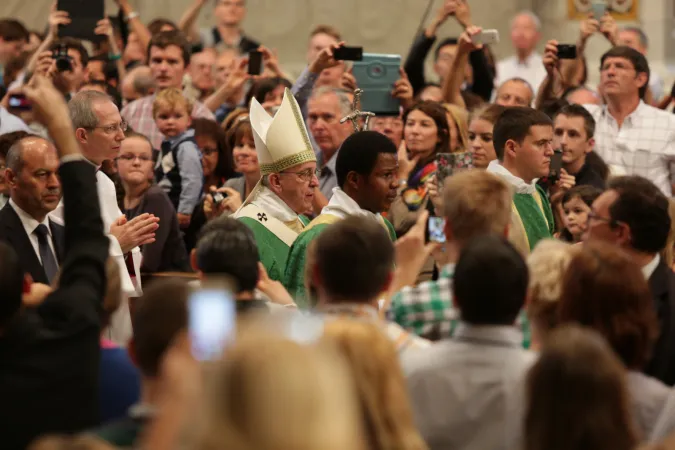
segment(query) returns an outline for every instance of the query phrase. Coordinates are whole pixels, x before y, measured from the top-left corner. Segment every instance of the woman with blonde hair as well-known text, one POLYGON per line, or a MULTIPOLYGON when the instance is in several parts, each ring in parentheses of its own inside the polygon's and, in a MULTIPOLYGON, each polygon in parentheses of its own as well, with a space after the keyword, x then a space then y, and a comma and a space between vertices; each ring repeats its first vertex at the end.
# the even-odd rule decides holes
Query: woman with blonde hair
POLYGON ((552 332, 538 360, 527 375, 526 410, 524 428, 524 450, 635 450, 638 441, 630 413, 630 401, 622 364, 602 337, 590 330, 574 325, 568 325, 552 332))
POLYGON ((449 149, 450 153, 457 152, 469 151, 468 124, 468 120, 469 116, 466 110, 450 103, 445 103, 443 106, 447 112, 446 116, 449 128, 449 149))
POLYGON ((326 322, 323 340, 335 344, 348 361, 361 405, 362 418, 369 450, 423 450, 427 448, 414 423, 407 389, 394 345, 377 324, 371 322, 345 319, 339 319, 326 322))
POLYGON ((357 399, 348 369, 342 357, 330 346, 313 344, 305 345, 250 327, 237 336, 237 340, 226 352, 225 359, 217 364, 207 378, 205 385, 205 417, 200 418, 194 450, 342 450, 346 449, 363 450, 361 429, 358 419, 357 399))
POLYGON ((562 279, 577 248, 570 244, 552 239, 548 239, 540 242, 527 258, 530 277, 528 290, 529 296, 527 307, 527 318, 530 324, 531 338, 530 348, 538 351, 548 335, 557 324, 557 313, 562 287, 562 279))

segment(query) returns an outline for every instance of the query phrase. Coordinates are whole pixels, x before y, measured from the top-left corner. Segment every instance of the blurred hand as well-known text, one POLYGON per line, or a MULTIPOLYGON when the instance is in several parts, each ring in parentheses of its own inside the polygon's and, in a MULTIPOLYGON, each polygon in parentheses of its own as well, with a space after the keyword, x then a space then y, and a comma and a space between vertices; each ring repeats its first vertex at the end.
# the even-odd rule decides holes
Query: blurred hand
POLYGON ((185 229, 189 227, 191 220, 191 215, 181 213, 177 213, 177 217, 180 229, 185 229))
POLYGON ((272 51, 268 49, 264 46, 260 46, 258 49, 262 54, 264 66, 272 72, 275 76, 282 77, 283 75, 276 50, 272 51))
POLYGON ((33 308, 38 306, 42 304, 48 295, 52 293, 54 289, 51 286, 40 283, 32 283, 30 287, 30 292, 23 295, 22 300, 22 304, 24 307, 33 308))
POLYGON ((398 149, 399 178, 401 180, 408 180, 410 174, 419 161, 420 157, 419 155, 412 158, 409 158, 405 141, 402 141, 398 149))
POLYGON ((348 70, 343 73, 341 77, 340 84, 342 88, 352 92, 356 90, 358 87, 356 79, 353 75, 351 66, 348 70))
POLYGON ((576 185, 576 180, 574 176, 569 174, 565 169, 561 169, 561 173, 559 178, 555 185, 551 186, 549 189, 551 204, 555 204, 562 200, 564 193, 576 185))
POLYGON ((52 77, 56 71, 56 63, 52 56, 52 51, 42 51, 38 56, 37 61, 35 67, 34 74, 38 74, 47 77, 52 77))
POLYGON ((332 68, 337 66, 343 63, 334 59, 334 52, 335 50, 344 46, 344 42, 340 42, 340 43, 332 45, 321 50, 315 59, 315 60, 310 63, 309 68, 310 72, 318 75, 324 70, 332 68))
POLYGON ((440 7, 437 12, 435 19, 438 25, 442 24, 450 17, 455 14, 457 7, 457 0, 444 0, 443 4, 440 7))
POLYGON ((267 296, 270 300, 273 303, 285 306, 295 306, 295 302, 291 296, 281 283, 275 280, 270 279, 265 268, 262 263, 258 262, 259 272, 259 280, 257 285, 257 289, 267 296))
POLYGON ((454 15, 461 26, 462 25, 465 29, 471 26, 471 12, 467 0, 455 0, 451 3, 454 3, 454 15))
POLYGON ((483 48, 483 44, 475 44, 472 39, 475 36, 482 32, 482 28, 474 26, 469 26, 460 36, 458 40, 458 47, 457 54, 468 54, 472 52, 483 48))
POLYGON ((238 104, 243 97, 245 84, 252 76, 248 74, 247 70, 248 64, 248 58, 246 57, 238 61, 232 61, 227 77, 225 80, 224 87, 227 92, 226 97, 226 102, 230 104, 238 104))
POLYGON ((429 197, 436 211, 442 211, 443 202, 439 190, 437 178, 437 175, 433 175, 428 178, 425 184, 429 197))
POLYGON ((618 26, 615 20, 608 11, 602 18, 600 22, 600 30, 605 37, 612 45, 616 45, 618 37, 618 26))
POLYGON ((159 218, 153 215, 145 213, 140 215, 128 222, 124 215, 119 218, 111 225, 110 232, 118 241, 123 253, 127 253, 134 248, 142 245, 149 244, 155 241, 155 233, 158 227, 159 218))
POLYGON ((28 83, 22 87, 23 92, 33 105, 33 113, 35 118, 47 128, 59 126, 72 128, 72 124, 67 105, 63 96, 54 86, 49 79, 39 74, 35 74, 28 83))
POLYGON ((553 77, 555 69, 559 67, 560 61, 558 57, 558 53, 557 49, 558 41, 554 40, 549 40, 546 45, 543 58, 543 63, 546 71, 549 77, 553 77))
POLYGON ((406 73, 403 68, 399 68, 399 71, 401 78, 394 83, 394 88, 392 92, 392 96, 400 101, 402 107, 407 109, 413 105, 414 101, 413 89, 411 84, 406 73))
POLYGON ((600 31, 600 22, 594 18, 593 13, 590 13, 588 17, 581 22, 580 29, 580 39, 583 44, 594 34, 600 31))
POLYGON ((96 35, 106 36, 109 40, 113 38, 113 30, 111 22, 107 17, 98 21, 96 27, 94 31, 96 35))
POLYGON ((67 25, 71 23, 71 20, 68 12, 64 11, 58 11, 56 1, 52 5, 50 14, 48 19, 48 23, 49 27, 48 35, 55 39, 58 35, 59 26, 63 25, 67 25))

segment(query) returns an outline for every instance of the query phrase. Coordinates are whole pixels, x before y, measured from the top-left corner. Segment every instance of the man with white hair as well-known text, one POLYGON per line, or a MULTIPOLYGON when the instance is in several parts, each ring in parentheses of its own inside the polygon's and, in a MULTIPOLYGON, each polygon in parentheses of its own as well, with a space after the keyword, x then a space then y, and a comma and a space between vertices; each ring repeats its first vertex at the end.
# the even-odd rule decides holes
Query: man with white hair
POLYGON ((515 78, 521 78, 528 82, 535 93, 546 76, 541 55, 534 50, 541 37, 541 23, 537 16, 529 11, 523 11, 515 16, 511 23, 511 39, 515 52, 514 56, 499 61, 497 65, 497 78, 495 85, 500 86, 506 81, 515 78))

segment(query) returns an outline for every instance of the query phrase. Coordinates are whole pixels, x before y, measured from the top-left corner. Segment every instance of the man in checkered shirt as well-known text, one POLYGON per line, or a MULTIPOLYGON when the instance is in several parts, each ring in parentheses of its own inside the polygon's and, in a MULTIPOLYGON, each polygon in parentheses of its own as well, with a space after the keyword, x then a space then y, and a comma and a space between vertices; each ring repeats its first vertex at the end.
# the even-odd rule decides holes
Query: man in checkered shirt
POLYGON ((601 60, 601 89, 606 100, 606 105, 584 105, 596 121, 595 150, 606 162, 614 174, 640 175, 654 182, 668 197, 672 196, 670 163, 675 161, 675 115, 648 105, 642 101, 649 83, 650 71, 648 63, 644 55, 629 47, 617 46, 605 53, 601 60))
MULTIPOLYGON (((157 34, 152 38, 149 45, 148 56, 149 65, 158 90, 169 88, 182 88, 182 80, 190 59, 190 46, 183 34, 178 31, 165 31, 157 34)), ((144 135, 150 139, 153 148, 159 149, 164 137, 157 127, 153 118, 152 107, 155 95, 150 95, 137 100, 124 107, 121 112, 122 116, 133 130, 144 135)), ((195 101, 192 112, 192 118, 203 118, 215 120, 213 113, 201 103, 195 101)))
MULTIPOLYGON (((492 233, 507 237, 511 220, 513 195, 510 186, 498 176, 487 172, 478 170, 460 173, 446 180, 443 189, 443 208, 445 216, 445 228, 446 242, 444 252, 447 263, 443 268, 437 281, 425 282, 415 287, 406 287, 392 297, 390 314, 393 320, 407 330, 423 337, 435 340, 452 336, 459 319, 459 314, 453 303, 451 287, 455 263, 464 244, 474 237, 492 233)), ((527 321, 521 321, 521 328, 527 329, 527 321)), ((524 345, 529 346, 529 339, 526 332, 524 345)))

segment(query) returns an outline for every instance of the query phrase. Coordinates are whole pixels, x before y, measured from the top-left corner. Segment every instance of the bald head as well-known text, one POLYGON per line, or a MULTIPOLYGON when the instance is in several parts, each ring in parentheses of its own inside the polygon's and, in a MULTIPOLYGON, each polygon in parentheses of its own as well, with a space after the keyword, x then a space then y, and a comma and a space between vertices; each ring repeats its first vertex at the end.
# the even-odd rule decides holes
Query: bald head
POLYGON ((124 79, 121 86, 121 93, 124 100, 129 103, 140 98, 151 95, 154 93, 156 86, 151 70, 148 66, 140 66, 131 70, 124 79))
POLYGON ((39 222, 43 221, 47 214, 55 209, 61 197, 60 183, 57 174, 59 163, 58 153, 52 143, 40 137, 30 136, 16 142, 8 151, 6 178, 12 200, 24 211, 39 222))

